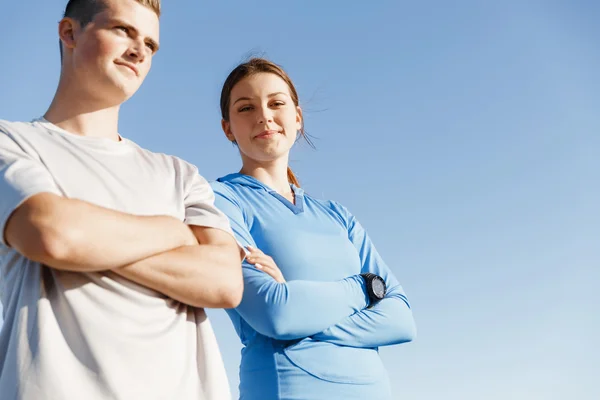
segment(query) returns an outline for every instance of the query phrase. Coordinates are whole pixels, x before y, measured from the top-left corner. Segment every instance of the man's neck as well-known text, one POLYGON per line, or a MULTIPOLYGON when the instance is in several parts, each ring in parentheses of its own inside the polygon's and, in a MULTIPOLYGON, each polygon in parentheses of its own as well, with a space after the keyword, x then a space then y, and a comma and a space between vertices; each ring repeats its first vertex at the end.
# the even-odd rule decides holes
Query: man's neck
POLYGON ((59 84, 59 88, 48 110, 44 115, 44 118, 55 125, 69 132, 77 135, 89 137, 106 138, 117 141, 121 140, 118 133, 118 120, 120 105, 112 106, 108 106, 97 98, 87 97, 76 91, 71 90, 59 84))

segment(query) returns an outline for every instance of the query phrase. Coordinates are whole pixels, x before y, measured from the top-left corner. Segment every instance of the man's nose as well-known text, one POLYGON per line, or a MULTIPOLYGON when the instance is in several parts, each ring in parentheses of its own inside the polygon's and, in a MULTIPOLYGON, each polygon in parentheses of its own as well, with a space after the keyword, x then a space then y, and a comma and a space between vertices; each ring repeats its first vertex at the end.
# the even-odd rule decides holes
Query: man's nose
POLYGON ((137 40, 135 40, 131 45, 127 52, 128 56, 133 60, 137 61, 138 62, 143 62, 145 57, 145 45, 146 44, 141 41, 137 40))

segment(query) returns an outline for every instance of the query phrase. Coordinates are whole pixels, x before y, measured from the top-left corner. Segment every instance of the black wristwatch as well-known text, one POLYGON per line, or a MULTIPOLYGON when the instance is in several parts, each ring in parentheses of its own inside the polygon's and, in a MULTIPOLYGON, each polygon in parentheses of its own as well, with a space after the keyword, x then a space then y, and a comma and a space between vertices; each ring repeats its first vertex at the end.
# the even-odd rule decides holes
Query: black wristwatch
POLYGON ((373 305, 384 298, 386 294, 386 285, 384 280, 379 276, 375 274, 371 273, 363 273, 361 275, 365 281, 367 292, 370 299, 369 308, 373 305))

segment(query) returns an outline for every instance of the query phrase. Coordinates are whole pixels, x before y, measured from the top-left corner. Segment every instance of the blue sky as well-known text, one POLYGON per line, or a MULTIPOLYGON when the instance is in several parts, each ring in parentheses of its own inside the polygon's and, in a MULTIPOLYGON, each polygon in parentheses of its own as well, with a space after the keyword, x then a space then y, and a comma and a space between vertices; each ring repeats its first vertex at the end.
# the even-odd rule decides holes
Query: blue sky
MULTIPOLYGON (((209 180, 240 169, 239 156, 221 133, 218 100, 221 85, 229 71, 249 54, 265 55, 286 68, 298 86, 308 131, 315 137, 316 151, 301 143, 292 154, 292 164, 308 194, 340 201, 358 217, 403 285, 413 305, 419 331, 417 342, 380 350, 399 400, 600 399, 600 352, 595 342, 600 335, 598 284, 600 280, 600 201, 600 75, 600 3, 589 1, 443 1, 303 2, 242 1, 204 2, 183 0, 165 3, 161 29, 161 50, 142 89, 122 108, 121 134, 153 150, 175 154, 195 163, 209 180)), ((56 26, 66 2, 62 0, 5 1, 0 14, 0 119, 31 119, 44 113, 56 88, 59 66, 56 26)), ((240 345, 224 311, 210 311, 235 394, 240 345)))

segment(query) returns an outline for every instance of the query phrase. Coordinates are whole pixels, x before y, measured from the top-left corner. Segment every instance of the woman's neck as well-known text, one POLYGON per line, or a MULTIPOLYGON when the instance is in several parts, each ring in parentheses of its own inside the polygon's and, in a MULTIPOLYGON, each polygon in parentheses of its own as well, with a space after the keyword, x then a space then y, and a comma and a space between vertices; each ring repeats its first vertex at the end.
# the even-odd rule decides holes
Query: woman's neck
POLYGON ((288 166, 287 159, 282 159, 267 163, 259 163, 248 160, 244 160, 243 166, 239 173, 251 176, 273 189, 281 195, 293 201, 293 193, 288 180, 287 171, 288 166))

